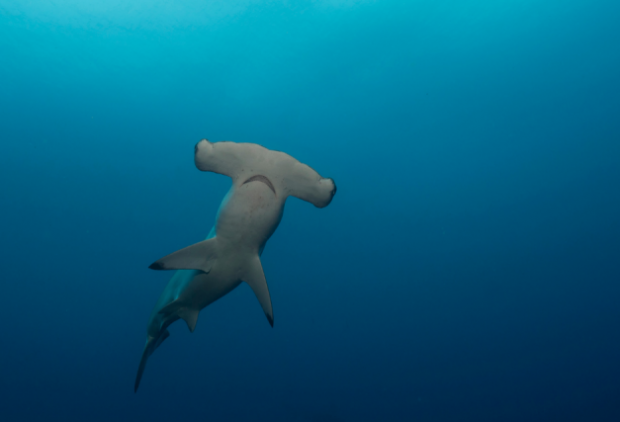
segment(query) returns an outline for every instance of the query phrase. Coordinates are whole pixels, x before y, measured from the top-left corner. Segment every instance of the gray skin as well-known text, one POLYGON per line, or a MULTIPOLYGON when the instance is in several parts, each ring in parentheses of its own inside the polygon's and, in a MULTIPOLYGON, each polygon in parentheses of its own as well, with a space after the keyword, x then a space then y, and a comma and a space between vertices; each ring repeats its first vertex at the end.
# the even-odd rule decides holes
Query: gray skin
POLYGON ((137 391, 148 358, 169 335, 167 327, 179 319, 185 320, 191 332, 194 331, 199 311, 236 288, 243 281, 250 285, 261 305, 269 322, 273 327, 273 312, 268 288, 260 261, 260 257, 267 241, 275 231, 281 221, 285 202, 288 196, 294 196, 311 203, 320 208, 328 206, 336 192, 336 186, 332 179, 322 177, 310 167, 281 152, 269 150, 257 144, 226 142, 212 143, 204 139, 195 146, 195 163, 198 169, 226 175, 232 178, 232 186, 220 205, 215 224, 206 240, 177 251, 153 263, 149 268, 157 270, 177 270, 162 293, 151 314, 147 329, 147 338, 135 382, 135 391, 137 391))

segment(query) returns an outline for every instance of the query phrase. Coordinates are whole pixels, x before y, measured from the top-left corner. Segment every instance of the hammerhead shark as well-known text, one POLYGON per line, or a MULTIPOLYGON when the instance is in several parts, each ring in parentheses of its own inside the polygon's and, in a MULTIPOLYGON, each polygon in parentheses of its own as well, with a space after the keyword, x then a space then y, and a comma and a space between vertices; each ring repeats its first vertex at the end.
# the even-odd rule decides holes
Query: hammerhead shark
POLYGON ((254 143, 212 142, 204 139, 196 144, 194 155, 195 165, 199 170, 226 175, 232 179, 232 186, 220 205, 214 226, 205 240, 176 251, 154 262, 149 268, 156 270, 177 270, 160 296, 150 316, 147 328, 147 339, 141 358, 135 382, 134 391, 138 389, 148 358, 169 335, 168 326, 179 319, 183 319, 192 333, 195 328, 200 310, 232 291, 244 281, 252 288, 272 328, 274 320, 271 300, 260 258, 267 241, 275 231, 282 218, 285 201, 290 195, 311 203, 320 209, 329 205, 337 191, 333 179, 321 177, 316 171, 285 153, 267 149, 254 143))

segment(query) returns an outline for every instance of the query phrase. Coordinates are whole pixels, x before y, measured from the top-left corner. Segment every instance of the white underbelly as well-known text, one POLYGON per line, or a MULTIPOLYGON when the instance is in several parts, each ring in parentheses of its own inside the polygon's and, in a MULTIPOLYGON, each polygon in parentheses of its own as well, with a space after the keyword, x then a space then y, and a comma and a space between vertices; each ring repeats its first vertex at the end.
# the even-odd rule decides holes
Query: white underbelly
POLYGON ((229 193, 222 204, 216 224, 216 235, 225 247, 248 249, 257 251, 262 248, 279 224, 282 218, 284 202, 265 184, 257 181, 239 186, 234 186, 229 193))

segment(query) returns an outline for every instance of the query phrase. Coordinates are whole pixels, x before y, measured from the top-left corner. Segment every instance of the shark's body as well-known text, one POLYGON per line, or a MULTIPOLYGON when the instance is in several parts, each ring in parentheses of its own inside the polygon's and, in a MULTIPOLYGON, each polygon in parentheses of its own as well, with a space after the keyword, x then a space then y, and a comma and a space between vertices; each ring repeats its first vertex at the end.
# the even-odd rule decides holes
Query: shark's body
POLYGON ((285 202, 288 196, 295 196, 322 208, 330 203, 336 191, 336 187, 332 179, 323 178, 310 167, 281 152, 269 150, 257 144, 225 142, 212 143, 203 139, 195 147, 195 163, 198 169, 226 175, 232 178, 232 187, 222 202, 214 226, 206 240, 177 251, 153 263, 150 268, 160 270, 178 270, 168 283, 151 314, 147 330, 147 339, 136 378, 135 387, 137 391, 148 357, 169 335, 167 327, 178 319, 185 319, 190 331, 194 331, 199 311, 236 288, 243 281, 249 284, 256 295, 272 327, 273 314, 270 296, 260 260, 260 256, 266 243, 281 221, 285 202))

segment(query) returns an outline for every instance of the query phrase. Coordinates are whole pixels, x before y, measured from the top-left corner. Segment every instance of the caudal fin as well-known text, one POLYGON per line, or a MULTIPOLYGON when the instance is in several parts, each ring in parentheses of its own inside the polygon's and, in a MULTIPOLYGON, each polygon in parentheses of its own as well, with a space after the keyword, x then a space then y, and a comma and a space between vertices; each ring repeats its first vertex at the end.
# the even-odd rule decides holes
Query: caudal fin
POLYGON ((138 390, 141 380, 147 361, 150 356, 154 351, 165 339, 169 337, 169 332, 166 328, 157 339, 153 338, 149 338, 146 343, 142 354, 134 386, 134 393, 138 390))
POLYGON ((148 343, 145 347, 143 352, 141 358, 134 386, 134 392, 138 392, 137 391, 139 387, 144 370, 146 366, 147 361, 150 354, 148 350, 148 343))

